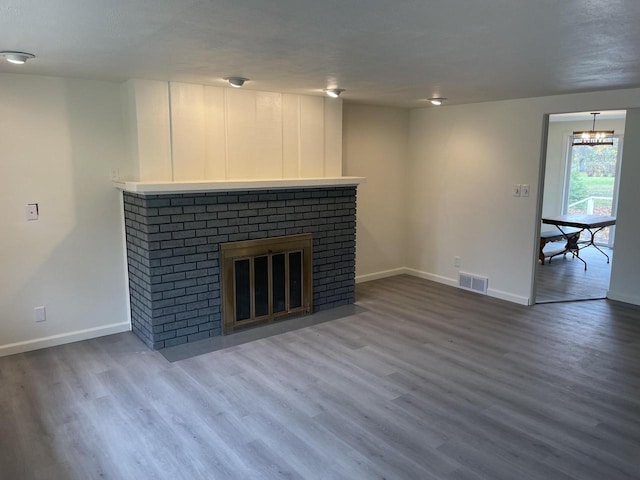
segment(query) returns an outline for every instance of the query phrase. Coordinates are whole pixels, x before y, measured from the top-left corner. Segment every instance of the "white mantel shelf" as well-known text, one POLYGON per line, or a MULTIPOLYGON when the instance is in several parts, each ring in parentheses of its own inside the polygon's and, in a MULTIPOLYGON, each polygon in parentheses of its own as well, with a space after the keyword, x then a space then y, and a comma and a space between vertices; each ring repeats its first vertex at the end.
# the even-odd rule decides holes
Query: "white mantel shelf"
POLYGON ((281 189, 298 188, 315 188, 324 187, 358 185, 366 181, 365 177, 330 177, 328 178, 305 178, 283 179, 248 180, 199 181, 148 182, 137 182, 117 180, 113 181, 114 186, 122 191, 144 195, 174 194, 204 192, 215 192, 249 190, 281 189))

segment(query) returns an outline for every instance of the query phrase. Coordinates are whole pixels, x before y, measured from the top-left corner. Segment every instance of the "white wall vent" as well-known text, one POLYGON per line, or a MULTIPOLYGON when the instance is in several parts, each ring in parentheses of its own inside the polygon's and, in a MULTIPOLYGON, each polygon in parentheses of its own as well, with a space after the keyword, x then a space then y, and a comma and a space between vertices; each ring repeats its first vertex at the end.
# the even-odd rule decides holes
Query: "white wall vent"
POLYGON ((488 278, 467 273, 459 272, 459 278, 458 287, 467 290, 487 295, 488 282, 488 278))

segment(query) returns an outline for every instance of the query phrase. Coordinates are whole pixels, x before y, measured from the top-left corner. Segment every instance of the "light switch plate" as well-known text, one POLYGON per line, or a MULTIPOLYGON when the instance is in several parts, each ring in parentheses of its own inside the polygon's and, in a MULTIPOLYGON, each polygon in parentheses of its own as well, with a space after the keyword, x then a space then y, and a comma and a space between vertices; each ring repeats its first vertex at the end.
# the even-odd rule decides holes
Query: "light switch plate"
POLYGON ((520 188, 521 196, 524 197, 528 197, 530 188, 529 189, 529 184, 521 184, 520 188))
POLYGON ((512 195, 516 197, 520 197, 521 195, 521 185, 519 184, 514 184, 512 188, 512 195))
POLYGON ((32 203, 34 204, 27 204, 25 207, 25 216, 26 220, 37 220, 39 215, 38 208, 38 204, 36 203, 32 203))

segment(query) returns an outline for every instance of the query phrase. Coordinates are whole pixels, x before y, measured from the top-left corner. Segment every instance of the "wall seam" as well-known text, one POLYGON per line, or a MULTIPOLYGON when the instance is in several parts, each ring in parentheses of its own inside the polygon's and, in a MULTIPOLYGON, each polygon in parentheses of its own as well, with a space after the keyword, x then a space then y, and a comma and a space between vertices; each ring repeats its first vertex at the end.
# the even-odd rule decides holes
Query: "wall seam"
POLYGON ((174 152, 173 129, 172 106, 171 83, 172 82, 168 82, 168 103, 169 125, 169 132, 170 154, 171 180, 175 182, 174 161, 174 152))

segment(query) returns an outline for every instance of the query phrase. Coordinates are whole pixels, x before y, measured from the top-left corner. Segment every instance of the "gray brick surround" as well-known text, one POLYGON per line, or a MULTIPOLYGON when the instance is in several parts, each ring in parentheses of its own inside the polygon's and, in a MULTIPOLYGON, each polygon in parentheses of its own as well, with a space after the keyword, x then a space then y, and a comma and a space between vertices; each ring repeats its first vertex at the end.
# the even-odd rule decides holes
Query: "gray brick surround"
POLYGON ((140 195, 124 192, 124 205, 132 326, 133 330, 150 348, 159 349, 221 334, 221 295, 219 257, 219 243, 266 238, 304 233, 313 233, 313 310, 319 311, 354 302, 355 278, 355 240, 356 186, 342 187, 157 195, 140 195))

